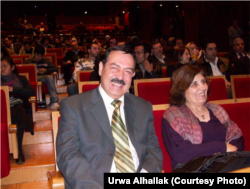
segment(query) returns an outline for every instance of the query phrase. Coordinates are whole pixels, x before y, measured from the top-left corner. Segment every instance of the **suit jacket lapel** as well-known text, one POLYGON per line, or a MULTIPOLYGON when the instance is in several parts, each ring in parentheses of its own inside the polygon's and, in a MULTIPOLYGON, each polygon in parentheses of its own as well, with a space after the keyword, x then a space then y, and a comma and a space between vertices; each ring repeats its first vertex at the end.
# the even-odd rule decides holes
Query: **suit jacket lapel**
POLYGON ((125 93, 125 104, 124 109, 125 113, 126 125, 129 137, 133 145, 136 147, 135 139, 134 126, 135 128, 134 124, 136 115, 136 112, 133 106, 131 101, 130 100, 126 95, 125 93))
POLYGON ((114 141, 112 133, 110 124, 107 113, 103 100, 99 92, 99 90, 98 88, 93 91, 92 96, 91 102, 93 103, 93 106, 90 111, 91 111, 93 115, 99 124, 102 128, 105 133, 114 144, 114 141))

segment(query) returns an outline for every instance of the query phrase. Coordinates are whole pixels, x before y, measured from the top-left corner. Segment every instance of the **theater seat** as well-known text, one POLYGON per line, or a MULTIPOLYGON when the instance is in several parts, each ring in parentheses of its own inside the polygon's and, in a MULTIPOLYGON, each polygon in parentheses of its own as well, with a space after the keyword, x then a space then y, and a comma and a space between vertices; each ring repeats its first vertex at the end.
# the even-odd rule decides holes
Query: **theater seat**
POLYGON ((17 135, 16 137, 17 130, 17 126, 13 124, 11 124, 11 117, 9 101, 9 91, 8 86, 2 86, 0 87, 1 91, 1 174, 2 172, 1 177, 3 176, 7 176, 9 173, 9 153, 13 154, 13 158, 16 159, 18 158, 17 135))
POLYGON ((154 79, 138 79, 134 80, 134 87, 135 95, 140 97, 150 102, 151 102, 152 105, 163 104, 168 104, 169 102, 170 94, 169 92, 171 87, 171 83, 170 78, 156 78, 154 79))
POLYGON ((89 71, 79 71, 75 74, 77 74, 77 78, 78 82, 85 81, 89 81, 90 80, 90 76, 93 70, 89 71))
POLYGON ((250 75, 231 75, 231 80, 232 94, 233 98, 246 98, 250 97, 250 75))
POLYGON ((209 82, 208 84, 210 88, 210 93, 208 97, 208 101, 221 100, 228 99, 227 91, 226 86, 226 80, 224 75, 220 75, 222 76, 208 76, 206 77, 209 82))
POLYGON ((86 91, 92 90, 98 87, 100 83, 99 81, 86 81, 82 82, 78 82, 78 89, 79 93, 88 92, 86 91))
POLYGON ((162 120, 163 114, 168 107, 168 104, 163 104, 165 105, 153 105, 153 112, 154 120, 154 124, 156 135, 158 138, 159 145, 162 151, 163 157, 163 171, 164 173, 168 173, 172 172, 171 161, 171 159, 167 151, 163 142, 162 135, 161 124, 162 126, 162 120))

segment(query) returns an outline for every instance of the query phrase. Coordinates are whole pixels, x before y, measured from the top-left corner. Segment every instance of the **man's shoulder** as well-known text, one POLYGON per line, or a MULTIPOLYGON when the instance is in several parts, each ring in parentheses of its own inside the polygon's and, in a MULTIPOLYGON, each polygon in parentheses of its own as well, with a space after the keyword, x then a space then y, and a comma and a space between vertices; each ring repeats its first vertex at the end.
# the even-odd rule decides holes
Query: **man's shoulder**
POLYGON ((136 106, 136 108, 142 109, 148 106, 152 106, 152 104, 148 101, 146 101, 146 100, 142 98, 129 93, 126 93, 125 95, 125 99, 127 99, 131 105, 132 104, 134 106, 136 106))
POLYGON ((78 107, 79 105, 82 106, 82 104, 86 104, 90 102, 92 97, 93 91, 94 90, 92 90, 82 93, 70 96, 61 100, 60 105, 68 104, 69 105, 72 107, 78 107))
POLYGON ((206 63, 205 62, 205 61, 202 55, 197 61, 195 61, 196 66, 198 63, 198 65, 206 63))

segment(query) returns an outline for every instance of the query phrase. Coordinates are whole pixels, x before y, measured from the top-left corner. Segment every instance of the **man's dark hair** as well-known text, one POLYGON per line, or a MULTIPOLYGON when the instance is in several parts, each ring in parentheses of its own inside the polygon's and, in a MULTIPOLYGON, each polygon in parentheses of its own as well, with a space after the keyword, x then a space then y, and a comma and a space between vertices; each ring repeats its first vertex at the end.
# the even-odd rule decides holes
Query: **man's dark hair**
POLYGON ((134 66, 136 65, 135 62, 135 58, 133 52, 130 47, 131 46, 125 45, 118 45, 120 46, 115 46, 108 48, 108 50, 106 52, 104 57, 102 61, 103 63, 103 65, 104 67, 108 59, 109 55, 111 51, 121 51, 125 53, 123 54, 129 54, 133 57, 134 61, 134 66))
POLYGON ((180 37, 178 37, 173 40, 173 44, 176 45, 176 41, 178 40, 182 40, 182 41, 184 40, 180 37))
POLYGON ((25 40, 24 45, 24 46, 27 45, 31 45, 33 43, 29 40, 25 40))
POLYGON ((211 39, 207 39, 203 41, 202 45, 202 49, 205 51, 207 47, 208 44, 211 43, 215 43, 215 44, 217 43, 213 40, 211 39))
POLYGON ((151 44, 151 49, 153 49, 153 45, 160 43, 161 44, 159 40, 157 39, 156 39, 152 41, 151 44))
POLYGON ((40 54, 44 55, 45 53, 45 48, 41 45, 37 45, 34 50, 34 53, 40 54))
POLYGON ((151 51, 149 44, 145 42, 139 42, 139 43, 135 45, 135 47, 139 46, 143 46, 144 54, 149 53, 150 55, 150 49, 151 51))

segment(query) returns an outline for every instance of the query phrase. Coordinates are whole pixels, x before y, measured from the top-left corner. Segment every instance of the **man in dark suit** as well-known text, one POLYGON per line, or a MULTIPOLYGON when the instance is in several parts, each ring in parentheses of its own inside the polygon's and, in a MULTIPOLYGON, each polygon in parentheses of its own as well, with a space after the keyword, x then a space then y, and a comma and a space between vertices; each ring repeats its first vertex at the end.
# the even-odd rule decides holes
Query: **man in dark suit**
POLYGON ((104 176, 104 172, 129 172, 127 171, 121 171, 116 159, 119 151, 119 143, 113 129, 115 108, 111 105, 117 100, 121 101, 120 116, 125 127, 125 133, 119 136, 129 135, 127 138, 129 143, 127 151, 132 157, 132 165, 134 172, 161 172, 162 168, 162 153, 155 133, 152 110, 152 105, 148 102, 127 92, 130 87, 132 78, 134 74, 135 62, 131 50, 126 46, 122 45, 109 48, 104 59, 99 63, 99 74, 101 77, 101 83, 98 88, 87 92, 66 98, 61 101, 60 113, 61 115, 56 143, 57 151, 57 160, 58 166, 65 179, 66 188, 103 188, 104 176))
POLYGON ((250 74, 250 57, 248 53, 246 51, 245 53, 244 44, 244 40, 241 38, 235 38, 233 42, 233 47, 234 51, 226 54, 223 56, 229 59, 229 65, 231 69, 231 74, 233 75, 250 74))
POLYGON ((67 52, 63 59, 64 63, 62 67, 63 68, 65 83, 68 85, 71 78, 71 70, 75 65, 75 64, 78 60, 79 59, 84 57, 85 56, 85 52, 81 51, 78 46, 76 39, 74 39, 73 41, 72 39, 71 46, 72 50, 67 51, 67 52))
POLYGON ((154 64, 154 65, 167 66, 170 60, 169 57, 165 56, 164 53, 163 48, 160 42, 161 41, 155 40, 154 40, 151 45, 151 52, 152 56, 151 54, 148 59, 150 59, 148 60, 154 64))

